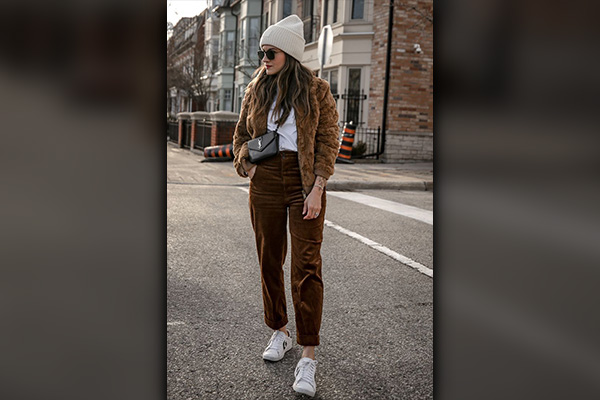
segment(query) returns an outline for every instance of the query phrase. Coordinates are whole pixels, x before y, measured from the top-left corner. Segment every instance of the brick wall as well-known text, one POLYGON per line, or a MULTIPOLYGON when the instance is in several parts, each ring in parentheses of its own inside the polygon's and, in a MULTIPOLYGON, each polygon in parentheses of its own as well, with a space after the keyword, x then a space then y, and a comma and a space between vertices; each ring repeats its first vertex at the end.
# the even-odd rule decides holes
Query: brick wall
POLYGON ((211 146, 220 145, 225 144, 232 143, 233 137, 234 132, 237 121, 213 121, 211 132, 211 146))
MULTIPOLYGON (((421 14, 433 17, 433 1, 410 1, 395 2, 389 91, 386 147, 383 159, 387 161, 431 161, 433 157, 433 24, 424 18, 421 14), (414 50, 414 43, 420 44, 422 53, 418 54, 414 50)), ((369 127, 381 126, 384 92, 389 10, 389 0, 374 0, 374 32, 369 99, 369 127)))
POLYGON ((384 154, 383 160, 387 162, 408 162, 429 161, 433 160, 433 133, 406 133, 388 132, 386 139, 386 150, 384 154))

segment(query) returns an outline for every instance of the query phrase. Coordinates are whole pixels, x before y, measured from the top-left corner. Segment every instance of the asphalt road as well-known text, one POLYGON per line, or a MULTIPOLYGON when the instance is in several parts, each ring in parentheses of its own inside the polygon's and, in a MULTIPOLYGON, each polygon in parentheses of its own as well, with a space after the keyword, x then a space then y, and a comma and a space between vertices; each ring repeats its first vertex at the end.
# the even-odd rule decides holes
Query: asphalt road
MULTIPOLYGON (((167 184, 168 201, 167 248, 168 257, 167 288, 167 390, 169 399, 308 399, 292 390, 294 368, 301 355, 301 347, 295 343, 294 313, 289 286, 289 251, 284 270, 286 274, 289 324, 295 347, 278 363, 262 361, 261 355, 272 331, 264 324, 259 271, 248 210, 248 193, 238 186, 220 186, 191 182, 188 184, 167 184)), ((324 309, 320 345, 317 349, 317 399, 433 399, 433 279, 362 242, 329 226, 325 226, 323 247, 324 309)), ((326 220, 378 243, 433 270, 433 225, 391 212, 329 195, 326 220)), ((432 192, 368 191, 359 193, 432 211, 432 192)))

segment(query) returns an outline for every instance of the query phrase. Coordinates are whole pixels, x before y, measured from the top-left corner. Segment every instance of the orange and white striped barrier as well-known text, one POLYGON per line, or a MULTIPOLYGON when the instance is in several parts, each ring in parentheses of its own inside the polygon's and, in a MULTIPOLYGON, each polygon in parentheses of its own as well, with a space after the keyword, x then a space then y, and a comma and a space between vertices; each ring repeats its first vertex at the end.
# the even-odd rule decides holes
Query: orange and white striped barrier
POLYGON ((222 158, 229 158, 234 159, 233 150, 233 144, 225 144, 227 145, 212 146, 204 148, 204 157, 207 158, 215 157, 222 158))
POLYGON ((342 136, 342 140, 339 151, 338 156, 336 161, 346 162, 350 162, 352 149, 354 141, 354 138, 356 130, 356 126, 350 122, 344 126, 344 131, 342 136))

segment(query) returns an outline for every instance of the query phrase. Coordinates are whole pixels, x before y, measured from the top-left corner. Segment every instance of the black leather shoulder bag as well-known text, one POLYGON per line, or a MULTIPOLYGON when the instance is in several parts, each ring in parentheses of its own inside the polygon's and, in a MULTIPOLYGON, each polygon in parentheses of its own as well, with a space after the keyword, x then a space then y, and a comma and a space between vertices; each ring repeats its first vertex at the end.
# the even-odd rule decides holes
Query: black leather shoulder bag
POLYGON ((267 129, 267 133, 260 136, 247 142, 248 143, 249 157, 249 161, 254 164, 258 163, 264 160, 279 154, 279 135, 276 128, 275 132, 267 129))

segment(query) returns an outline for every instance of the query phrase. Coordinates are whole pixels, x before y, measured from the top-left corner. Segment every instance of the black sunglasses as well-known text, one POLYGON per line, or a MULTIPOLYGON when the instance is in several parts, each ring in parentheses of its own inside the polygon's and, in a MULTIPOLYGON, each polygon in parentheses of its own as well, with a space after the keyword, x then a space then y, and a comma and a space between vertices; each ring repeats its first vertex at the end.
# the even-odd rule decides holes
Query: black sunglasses
POLYGON ((271 49, 270 49, 265 52, 266 51, 259 50, 257 53, 260 61, 261 60, 262 60, 266 53, 267 58, 270 60, 274 60, 275 56, 278 52, 276 52, 271 49))

